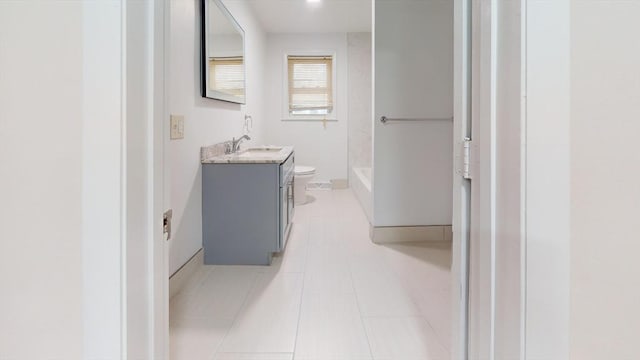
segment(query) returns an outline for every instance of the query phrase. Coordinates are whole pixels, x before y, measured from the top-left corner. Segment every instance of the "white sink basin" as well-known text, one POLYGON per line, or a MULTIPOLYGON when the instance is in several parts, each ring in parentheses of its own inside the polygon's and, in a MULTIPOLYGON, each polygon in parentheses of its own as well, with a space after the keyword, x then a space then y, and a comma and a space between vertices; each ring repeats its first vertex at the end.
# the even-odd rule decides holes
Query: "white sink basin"
POLYGON ((238 156, 246 157, 257 156, 272 154, 282 151, 282 147, 269 147, 267 148, 250 148, 240 153, 238 156))
POLYGON ((268 153, 274 152, 278 152, 282 150, 282 147, 260 147, 256 148, 250 148, 245 151, 258 152, 270 152, 268 153))

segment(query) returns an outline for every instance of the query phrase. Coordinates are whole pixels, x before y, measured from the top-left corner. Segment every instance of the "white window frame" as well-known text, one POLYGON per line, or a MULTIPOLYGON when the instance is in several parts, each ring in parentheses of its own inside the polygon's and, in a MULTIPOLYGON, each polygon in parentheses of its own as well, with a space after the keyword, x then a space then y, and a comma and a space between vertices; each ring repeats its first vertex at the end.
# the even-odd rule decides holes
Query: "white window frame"
POLYGON ((305 50, 295 51, 284 51, 282 58, 282 107, 282 121, 338 121, 337 117, 339 104, 337 102, 337 93, 338 85, 337 80, 338 64, 335 50, 305 50), (330 114, 324 115, 310 115, 306 114, 296 115, 292 115, 289 111, 289 84, 288 61, 289 56, 332 56, 332 88, 333 108, 330 114))
POLYGON ((208 57, 208 83, 207 81, 208 86, 212 86, 215 82, 211 77, 215 77, 215 65, 215 61, 234 63, 237 62, 242 66, 242 72, 243 76, 242 81, 242 88, 235 88, 228 92, 217 89, 213 89, 214 91, 230 95, 235 96, 239 99, 244 103, 246 94, 246 65, 243 56, 220 56, 216 57, 208 57))

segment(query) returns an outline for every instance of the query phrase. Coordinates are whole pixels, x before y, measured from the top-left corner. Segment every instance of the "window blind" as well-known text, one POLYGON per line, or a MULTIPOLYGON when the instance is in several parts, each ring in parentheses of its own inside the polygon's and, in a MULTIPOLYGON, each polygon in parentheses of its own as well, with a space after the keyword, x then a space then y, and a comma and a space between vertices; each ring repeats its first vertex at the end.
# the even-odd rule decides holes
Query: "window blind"
POLYGON ((333 61, 332 56, 288 56, 289 102, 289 111, 293 114, 297 113, 302 114, 329 114, 333 109, 332 70, 333 61))
POLYGON ((239 96, 244 96, 244 66, 242 57, 227 57, 223 58, 209 58, 209 85, 211 89, 239 96))

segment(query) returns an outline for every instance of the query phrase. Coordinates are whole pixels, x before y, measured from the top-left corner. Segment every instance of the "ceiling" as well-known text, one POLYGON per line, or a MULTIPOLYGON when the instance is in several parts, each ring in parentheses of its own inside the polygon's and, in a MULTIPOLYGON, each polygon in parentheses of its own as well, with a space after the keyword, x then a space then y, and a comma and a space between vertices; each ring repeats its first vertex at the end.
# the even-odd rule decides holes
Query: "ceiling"
POLYGON ((310 3, 305 0, 243 0, 249 2, 256 16, 266 31, 270 33, 319 33, 352 32, 371 32, 372 0, 321 0, 317 3, 310 3))

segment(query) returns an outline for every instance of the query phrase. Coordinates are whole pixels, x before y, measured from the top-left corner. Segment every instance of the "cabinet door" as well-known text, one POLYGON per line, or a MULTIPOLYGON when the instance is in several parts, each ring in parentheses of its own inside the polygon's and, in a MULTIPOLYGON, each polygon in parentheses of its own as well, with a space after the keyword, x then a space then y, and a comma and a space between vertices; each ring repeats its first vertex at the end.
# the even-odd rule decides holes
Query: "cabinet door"
POLYGON ((205 249, 205 263, 215 265, 269 265, 271 253, 278 250, 280 232, 279 225, 281 194, 279 183, 278 166, 273 164, 211 164, 203 166, 203 179, 202 190, 203 197, 202 210, 203 242, 205 249))

